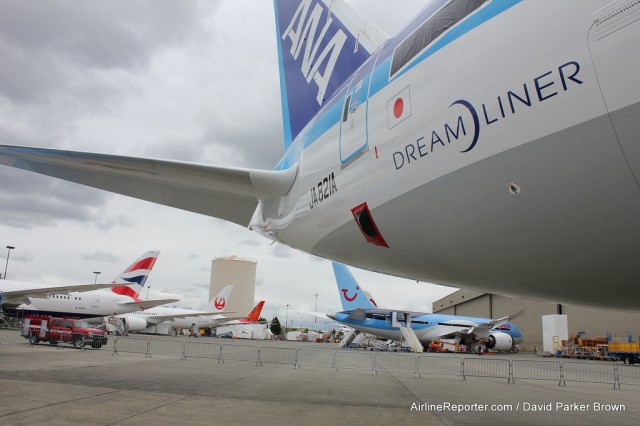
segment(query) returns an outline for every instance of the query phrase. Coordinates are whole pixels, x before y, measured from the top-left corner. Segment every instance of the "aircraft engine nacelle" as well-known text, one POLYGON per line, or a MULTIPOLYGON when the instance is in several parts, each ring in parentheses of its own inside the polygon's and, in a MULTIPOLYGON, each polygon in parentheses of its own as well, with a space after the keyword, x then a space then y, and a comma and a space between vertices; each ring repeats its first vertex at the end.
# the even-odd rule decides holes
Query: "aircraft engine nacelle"
POLYGON ((493 332, 487 339, 487 348, 492 349, 499 351, 507 351, 513 348, 514 344, 513 338, 509 334, 500 332, 493 332))
POLYGON ((147 321, 143 318, 136 317, 130 316, 126 316, 128 317, 124 317, 124 321, 129 331, 140 331, 145 329, 149 326, 148 325, 147 321))

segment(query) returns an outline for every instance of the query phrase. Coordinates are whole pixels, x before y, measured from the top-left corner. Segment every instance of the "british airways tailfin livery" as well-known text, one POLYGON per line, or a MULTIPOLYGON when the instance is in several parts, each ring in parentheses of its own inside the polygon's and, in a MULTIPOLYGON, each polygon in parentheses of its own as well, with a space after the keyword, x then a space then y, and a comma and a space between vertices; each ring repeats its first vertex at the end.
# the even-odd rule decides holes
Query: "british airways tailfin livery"
POLYGON ((273 171, 164 160, 5 145, 0 145, 0 163, 90 186, 231 221, 250 228, 268 238, 312 254, 362 268, 422 281, 564 303, 639 310, 640 288, 640 156, 640 86, 636 81, 640 71, 640 3, 635 0, 566 0, 558 3, 527 0, 433 0, 397 34, 389 38, 339 0, 275 1, 285 153, 273 171))
POLYGON ((112 291, 117 294, 128 296, 135 300, 139 300, 138 298, 160 253, 159 251, 152 251, 144 254, 113 280, 113 283, 122 284, 112 288, 112 291))
POLYGON ((422 352, 423 347, 437 339, 451 339, 466 346, 467 350, 473 352, 479 343, 498 351, 510 351, 514 346, 523 342, 523 336, 517 327, 509 321, 520 316, 525 312, 521 309, 517 313, 498 319, 494 319, 427 313, 402 310, 380 309, 373 305, 364 295, 364 291, 345 266, 332 262, 336 281, 344 311, 326 316, 356 330, 377 336, 398 341, 405 339, 417 352, 422 352))

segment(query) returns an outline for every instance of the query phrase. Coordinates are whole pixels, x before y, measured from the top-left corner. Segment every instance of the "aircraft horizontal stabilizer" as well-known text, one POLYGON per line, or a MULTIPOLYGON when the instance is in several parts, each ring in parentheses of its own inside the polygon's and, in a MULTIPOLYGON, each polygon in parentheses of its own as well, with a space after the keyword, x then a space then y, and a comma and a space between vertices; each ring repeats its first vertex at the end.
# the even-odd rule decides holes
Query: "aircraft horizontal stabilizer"
POLYGON ((350 312, 349 317, 350 319, 358 321, 364 321, 366 318, 365 310, 362 308, 357 308, 350 312))
POLYGON ((221 167, 185 162, 60 150, 6 145, 0 145, 0 164, 14 167, 149 201, 219 218, 245 226, 249 224, 259 200, 271 199, 287 194, 296 177, 296 168, 280 171, 221 167))
POLYGON ((153 300, 135 301, 123 303, 119 303, 119 305, 124 306, 138 306, 139 309, 143 310, 162 305, 172 303, 176 303, 181 299, 156 299, 158 300, 153 300))

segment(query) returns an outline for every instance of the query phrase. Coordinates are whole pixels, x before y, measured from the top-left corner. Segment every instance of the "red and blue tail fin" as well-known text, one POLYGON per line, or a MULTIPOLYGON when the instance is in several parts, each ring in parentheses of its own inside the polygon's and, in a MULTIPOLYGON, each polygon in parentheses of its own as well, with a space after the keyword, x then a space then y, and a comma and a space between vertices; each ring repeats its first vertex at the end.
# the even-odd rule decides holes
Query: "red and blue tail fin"
POLYGON ((260 301, 253 309, 244 319, 240 320, 241 323, 254 323, 258 322, 265 301, 260 301))
POLYGON ((342 305, 345 311, 351 311, 359 308, 368 309, 374 309, 377 307, 372 298, 367 296, 365 292, 361 287, 345 265, 334 262, 332 263, 342 305))
POLYGON ((128 296, 137 301, 140 293, 143 288, 154 265, 161 251, 148 251, 132 264, 122 273, 113 280, 113 283, 121 283, 122 285, 110 288, 114 293, 128 296))
POLYGON ((336 91, 371 55, 386 38, 385 34, 354 11, 341 0, 274 0, 278 46, 285 143, 285 150, 309 121, 313 118, 324 104, 336 91))

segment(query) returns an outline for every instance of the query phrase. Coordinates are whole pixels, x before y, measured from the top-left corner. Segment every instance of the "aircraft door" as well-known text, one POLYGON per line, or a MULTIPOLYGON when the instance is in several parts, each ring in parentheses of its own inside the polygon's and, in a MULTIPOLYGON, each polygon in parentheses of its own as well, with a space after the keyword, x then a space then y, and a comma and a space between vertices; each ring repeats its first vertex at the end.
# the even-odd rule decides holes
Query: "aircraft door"
POLYGON ((92 301, 91 306, 95 308, 98 308, 99 306, 100 296, 96 295, 93 295, 92 297, 92 301))
POLYGON ((594 14, 588 38, 589 46, 598 81, 613 125, 620 144, 636 180, 640 182, 640 146, 637 135, 640 130, 640 125, 637 118, 640 114, 640 85, 637 81, 640 71, 640 60, 637 53, 640 36, 640 6, 638 2, 623 1, 619 0, 600 10, 594 14))
POLYGON ((342 110, 339 147, 341 164, 343 169, 356 159, 367 151, 368 145, 368 128, 367 130, 369 88, 375 61, 369 61, 353 75, 347 91, 342 110))

